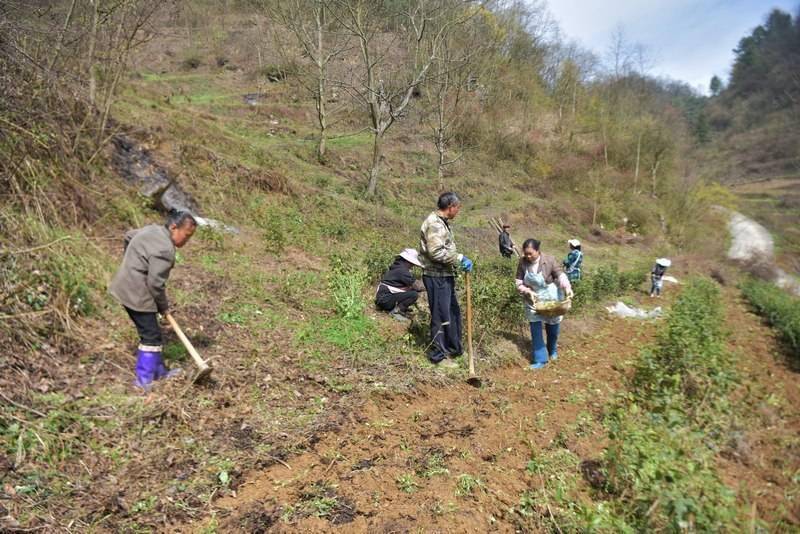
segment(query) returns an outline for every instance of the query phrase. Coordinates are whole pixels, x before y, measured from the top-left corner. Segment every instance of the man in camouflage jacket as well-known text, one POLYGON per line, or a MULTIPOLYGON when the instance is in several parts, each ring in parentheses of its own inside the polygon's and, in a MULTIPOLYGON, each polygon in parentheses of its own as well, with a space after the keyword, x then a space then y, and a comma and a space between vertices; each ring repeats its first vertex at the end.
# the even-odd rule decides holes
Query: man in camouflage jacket
POLYGON ((438 209, 430 214, 422 224, 420 238, 420 260, 423 266, 423 281, 427 294, 431 317, 430 331, 431 341, 427 356, 431 362, 449 367, 457 366, 450 358, 462 354, 463 350, 461 342, 462 328, 460 310, 455 291, 455 274, 458 267, 469 273, 473 265, 470 259, 457 252, 449 221, 456 217, 461 207, 461 201, 455 193, 448 192, 440 195, 437 205, 438 209))

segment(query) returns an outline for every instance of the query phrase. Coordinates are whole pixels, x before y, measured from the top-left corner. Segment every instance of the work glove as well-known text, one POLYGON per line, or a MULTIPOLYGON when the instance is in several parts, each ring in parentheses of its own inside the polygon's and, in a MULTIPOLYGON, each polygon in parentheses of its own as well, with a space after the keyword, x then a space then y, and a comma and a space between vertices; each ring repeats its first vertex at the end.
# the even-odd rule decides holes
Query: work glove
POLYGON ((466 272, 471 272, 473 267, 473 263, 470 259, 465 256, 463 256, 460 265, 462 270, 466 272))

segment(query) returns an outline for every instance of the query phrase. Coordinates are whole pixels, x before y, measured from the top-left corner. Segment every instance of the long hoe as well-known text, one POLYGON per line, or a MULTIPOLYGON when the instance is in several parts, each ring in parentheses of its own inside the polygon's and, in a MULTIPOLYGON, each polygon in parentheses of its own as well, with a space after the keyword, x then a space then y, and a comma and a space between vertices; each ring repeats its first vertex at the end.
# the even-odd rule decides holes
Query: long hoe
POLYGON ((472 310, 471 287, 471 273, 467 272, 465 277, 467 304, 467 331, 469 358, 469 376, 467 380, 467 383, 475 387, 481 387, 481 381, 480 377, 476 375, 475 371, 473 346, 472 337, 472 310))
POLYGON ((193 379, 193 383, 198 383, 210 374, 212 369, 208 363, 204 360, 202 358, 186 336, 170 313, 166 313, 165 317, 182 343, 189 353, 199 370, 197 374, 193 379))

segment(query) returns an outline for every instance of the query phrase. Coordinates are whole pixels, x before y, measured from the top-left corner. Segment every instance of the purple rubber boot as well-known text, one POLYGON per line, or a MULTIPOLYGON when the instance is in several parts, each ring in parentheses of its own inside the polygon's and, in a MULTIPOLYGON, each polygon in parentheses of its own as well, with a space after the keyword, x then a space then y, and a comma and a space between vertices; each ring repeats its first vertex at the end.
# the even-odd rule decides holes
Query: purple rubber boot
POLYGON ((154 381, 164 378, 168 378, 173 376, 180 372, 180 369, 169 370, 165 366, 162 359, 160 346, 151 346, 139 345, 137 352, 137 360, 135 369, 136 375, 136 385, 145 389, 149 389, 154 381))

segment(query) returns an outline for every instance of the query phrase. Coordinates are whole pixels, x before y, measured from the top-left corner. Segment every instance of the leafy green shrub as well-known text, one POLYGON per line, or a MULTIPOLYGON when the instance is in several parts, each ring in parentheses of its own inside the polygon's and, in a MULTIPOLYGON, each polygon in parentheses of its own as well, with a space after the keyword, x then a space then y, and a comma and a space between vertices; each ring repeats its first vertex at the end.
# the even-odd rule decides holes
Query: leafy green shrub
POLYGON ((724 349, 722 328, 723 314, 718 287, 710 280, 700 279, 691 282, 681 294, 667 316, 667 320, 658 338, 656 349, 644 351, 638 363, 633 383, 637 396, 649 402, 649 410, 666 411, 676 398, 680 398, 680 410, 687 410, 699 402, 712 403, 724 400, 727 392, 735 380, 734 366, 729 353, 724 349))
POLYGON ((669 426, 638 408, 633 400, 621 403, 608 419, 609 435, 612 441, 604 456, 610 475, 610 491, 620 499, 617 503, 618 512, 636 532, 667 530, 671 532, 691 531, 708 532, 726 530, 723 526, 732 526, 737 514, 733 491, 726 487, 716 474, 713 454, 704 441, 704 432, 687 425, 681 420, 669 426))
POLYGON ((605 420, 611 442, 604 455, 608 477, 606 488, 613 496, 611 513, 586 515, 594 522, 612 521, 619 527, 622 520, 626 531, 704 531, 737 530, 738 512, 733 491, 724 485, 715 471, 714 450, 722 436, 719 430, 733 411, 726 396, 735 380, 734 363, 724 350, 723 315, 718 287, 708 280, 698 279, 688 284, 669 313, 664 327, 654 348, 642 352, 628 392, 619 397, 605 420))
POLYGON ((367 278, 369 282, 377 282, 386 270, 390 266, 398 252, 395 248, 389 245, 384 241, 377 241, 374 246, 370 246, 365 252, 365 256, 363 261, 366 272, 367 278))
POLYGON ((800 363, 800 299, 793 297, 771 283, 750 278, 742 283, 740 287, 745 297, 756 312, 763 317, 769 324, 777 329, 780 334, 782 341, 786 346, 790 354, 800 363))
MULTIPOLYGON (((523 321, 523 305, 514 285, 516 263, 500 258, 477 262, 478 267, 473 271, 471 284, 475 326, 486 333, 495 334, 523 321)), ((466 297, 460 300, 462 307, 466 307, 466 297)))
POLYGON ((365 303, 362 291, 367 281, 367 273, 359 267, 355 267, 342 257, 334 256, 331 260, 331 270, 328 281, 331 294, 337 314, 344 318, 355 318, 363 315, 365 303))
POLYGON ((573 288, 575 295, 573 299, 573 308, 577 310, 589 304, 611 296, 616 296, 637 288, 646 280, 647 272, 645 268, 635 268, 628 271, 620 272, 617 265, 600 266, 595 270, 584 274, 581 280, 573 283, 573 288))
POLYGON ((224 250, 224 235, 222 231, 209 225, 197 227, 195 238, 207 244, 212 248, 216 250, 224 250))

